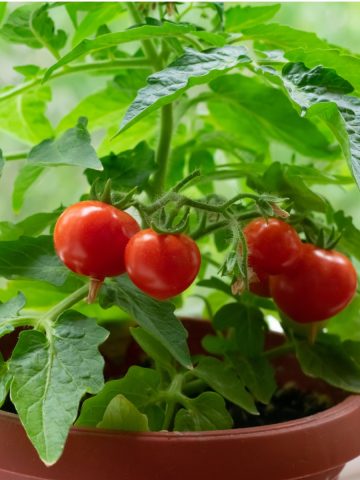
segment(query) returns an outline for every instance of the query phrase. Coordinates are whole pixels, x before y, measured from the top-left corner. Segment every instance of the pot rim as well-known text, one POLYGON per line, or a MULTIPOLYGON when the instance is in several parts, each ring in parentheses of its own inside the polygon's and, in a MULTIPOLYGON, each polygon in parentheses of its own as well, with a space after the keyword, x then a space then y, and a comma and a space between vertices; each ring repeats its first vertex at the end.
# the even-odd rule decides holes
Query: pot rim
MULTIPOLYGON (((337 404, 321 412, 304 417, 299 419, 261 426, 239 428, 224 430, 220 430, 189 432, 164 431, 154 432, 133 432, 86 427, 81 427, 71 426, 70 434, 77 435, 90 434, 96 436, 123 436, 142 437, 152 439, 171 439, 180 438, 184 440, 202 437, 205 439, 214 439, 224 437, 230 437, 234 436, 238 437, 255 438, 258 436, 271 435, 278 433, 301 430, 305 427, 311 425, 312 427, 324 424, 329 420, 335 422, 355 411, 360 409, 360 394, 351 394, 337 404)), ((19 424, 21 423, 18 415, 13 413, 0 410, 0 416, 6 418, 10 421, 19 424)))

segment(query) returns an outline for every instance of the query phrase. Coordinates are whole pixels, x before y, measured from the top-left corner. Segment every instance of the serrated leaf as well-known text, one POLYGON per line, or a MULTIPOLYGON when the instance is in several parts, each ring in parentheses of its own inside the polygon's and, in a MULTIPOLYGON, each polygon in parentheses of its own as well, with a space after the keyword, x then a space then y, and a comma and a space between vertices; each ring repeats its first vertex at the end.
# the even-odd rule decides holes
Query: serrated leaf
POLYGON ((25 197, 28 190, 41 175, 44 171, 45 167, 34 165, 25 164, 20 170, 15 180, 14 187, 12 195, 12 205, 15 212, 18 212, 22 207, 24 203, 25 197))
POLYGON ((31 15, 30 20, 30 28, 33 33, 35 38, 42 44, 40 45, 49 49, 56 57, 58 51, 63 48, 66 42, 67 36, 64 30, 55 30, 55 26, 53 21, 50 17, 48 11, 49 5, 44 4, 31 15))
POLYGON ((240 64, 250 62, 250 58, 246 54, 246 50, 242 47, 227 46, 220 48, 216 48, 201 52, 191 49, 186 49, 185 54, 176 60, 165 69, 154 74, 148 78, 148 85, 139 91, 137 96, 125 115, 120 128, 120 132, 125 130, 145 116, 165 105, 172 102, 188 89, 193 86, 207 83, 216 77, 240 64))
POLYGON ((257 6, 245 6, 237 5, 225 11, 225 27, 227 31, 234 32, 241 32, 241 29, 248 28, 271 19, 279 10, 281 6, 280 4, 273 4, 275 5, 257 6))
POLYGON ((0 337, 1 337, 11 332, 15 329, 11 321, 17 318, 21 309, 26 305, 26 299, 22 293, 18 293, 18 295, 5 303, 0 303, 0 337))
POLYGON ((256 415, 258 412, 252 396, 249 394, 241 380, 237 375, 232 366, 212 357, 202 357, 192 372, 196 376, 205 382, 214 390, 225 398, 249 412, 256 415))
POLYGON ((282 78, 291 98, 305 111, 309 108, 312 113, 317 115, 324 120, 337 138, 345 156, 351 167, 356 182, 360 187, 360 129, 359 125, 360 113, 360 98, 346 95, 354 89, 349 82, 341 77, 332 69, 325 68, 321 66, 309 69, 302 63, 289 63, 283 67, 282 78), (338 112, 334 108, 332 104, 336 105, 338 112), (324 108, 324 103, 330 103, 324 108))
POLYGON ((80 42, 91 35, 94 34, 101 25, 108 24, 113 21, 117 19, 120 14, 126 11, 123 4, 116 2, 110 2, 105 4, 101 2, 97 4, 97 8, 90 9, 77 27, 72 41, 72 45, 75 46, 80 42))
POLYGON ((52 236, 41 236, 36 238, 28 237, 22 237, 18 240, 14 241, 0 242, 0 275, 8 279, 24 278, 31 278, 45 281, 57 286, 63 285, 69 274, 69 270, 63 265, 54 252, 53 241, 52 236))
POLYGON ((82 116, 75 127, 68 130, 64 133, 57 140, 49 139, 45 140, 31 150, 29 154, 28 159, 30 165, 43 166, 41 165, 52 166, 66 165, 79 166, 85 168, 91 168, 95 170, 102 170, 103 168, 101 163, 97 156, 95 149, 91 146, 91 139, 86 127, 88 121, 82 116))
POLYGON ((174 429, 176 431, 205 431, 231 429, 233 423, 232 419, 226 408, 224 400, 221 396, 213 392, 206 392, 194 399, 187 399, 188 407, 185 409, 181 409, 176 413, 174 429))
POLYGON ((28 436, 45 464, 52 465, 57 461, 63 450, 68 432, 76 417, 80 401, 85 393, 97 393, 103 386, 103 371, 104 362, 97 348, 106 339, 108 332, 96 324, 95 320, 89 319, 74 311, 66 311, 58 320, 52 329, 50 339, 41 332, 32 330, 21 332, 18 343, 13 352, 10 362, 10 372, 13 376, 11 387, 11 399, 14 404, 28 436))
POLYGON ((47 104, 51 99, 51 90, 48 86, 44 87, 36 88, 21 95, 15 96, 0 103, 0 129, 13 137, 19 139, 28 144, 34 144, 45 138, 53 135, 53 129, 46 115, 47 104))
POLYGON ((271 138, 284 143, 303 154, 312 157, 331 157, 333 154, 330 143, 315 125, 307 119, 300 116, 284 93, 278 89, 271 87, 256 79, 243 76, 239 74, 234 74, 221 77, 212 81, 210 87, 216 94, 216 99, 225 102, 233 109, 238 109, 246 116, 255 121, 256 128, 262 131, 271 138))
POLYGON ((322 343, 318 342, 311 346, 307 341, 295 340, 296 354, 302 369, 306 375, 313 377, 320 378, 324 380, 331 385, 342 389, 349 392, 360 393, 360 364, 355 363, 344 347, 340 342, 322 343))
POLYGON ((122 32, 112 33, 102 35, 92 40, 84 40, 71 51, 63 57, 56 63, 48 69, 43 79, 46 80, 52 75, 52 73, 62 66, 67 64, 80 57, 89 53, 100 50, 105 49, 125 43, 150 39, 166 37, 171 37, 185 34, 190 32, 195 28, 190 25, 182 24, 177 24, 169 22, 165 22, 161 25, 145 25, 129 29, 122 32))
POLYGON ((4 361, 3 357, 2 356, 0 352, 0 407, 3 405, 9 392, 10 387, 10 383, 12 379, 12 377, 9 371, 8 363, 4 361))
POLYGON ((118 154, 111 154, 100 159, 104 169, 100 174, 91 170, 86 170, 85 173, 90 184, 91 184, 97 179, 104 184, 110 177, 112 182, 112 188, 115 190, 126 191, 137 186, 139 190, 143 190, 147 185, 150 175, 156 170, 155 155, 153 150, 149 148, 146 142, 140 142, 134 149, 125 151, 118 154))
POLYGON ((96 395, 84 401, 82 405, 80 415, 76 422, 76 426, 91 427, 95 427, 101 420, 108 404, 115 396, 120 394, 124 396, 140 410, 146 409, 147 404, 157 395, 160 387, 161 378, 159 373, 152 369, 135 366, 131 366, 124 377, 118 380, 113 380, 106 383, 101 391, 96 395))
POLYGON ((175 306, 168 302, 164 301, 160 302, 148 296, 142 292, 134 285, 130 281, 126 276, 121 276, 103 287, 100 294, 100 305, 104 308, 108 308, 115 305, 127 312, 144 330, 156 339, 172 354, 174 358, 186 368, 190 368, 192 364, 189 351, 186 340, 187 336, 187 332, 178 319, 174 315, 175 306))
POLYGON ((42 45, 33 33, 30 26, 31 16, 38 7, 38 5, 33 3, 34 4, 29 4, 23 5, 15 9, 9 16, 7 20, 0 30, 0 36, 7 40, 8 42, 24 44, 32 48, 42 48, 42 45))
POLYGON ((97 425, 98 428, 115 430, 140 432, 149 431, 148 419, 146 415, 141 413, 127 398, 122 395, 117 395, 111 400, 106 409, 102 420, 97 425))

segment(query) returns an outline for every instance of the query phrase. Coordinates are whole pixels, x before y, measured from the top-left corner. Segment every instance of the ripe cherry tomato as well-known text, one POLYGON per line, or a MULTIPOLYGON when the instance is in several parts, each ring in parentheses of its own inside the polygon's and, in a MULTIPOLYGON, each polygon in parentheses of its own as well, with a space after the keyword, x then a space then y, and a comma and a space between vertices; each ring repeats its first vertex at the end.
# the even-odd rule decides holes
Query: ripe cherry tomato
POLYGON ((291 226, 283 221, 274 218, 266 219, 261 217, 250 222, 244 229, 244 234, 246 238, 249 250, 248 259, 249 266, 253 268, 256 272, 263 272, 272 275, 282 273, 296 262, 300 254, 302 247, 301 241, 295 229, 291 226))
POLYGON ((188 288, 194 280, 200 268, 201 258, 199 250, 195 242, 189 237, 183 234, 159 234, 151 229, 147 229, 139 232, 130 239, 125 251, 125 265, 130 278, 137 287, 149 295, 157 299, 162 300, 172 297, 179 294, 188 288))
POLYGON ((309 323, 327 319, 337 314, 348 305, 356 291, 357 283, 357 275, 354 267, 348 258, 336 251, 320 249, 310 244, 304 244, 302 255, 292 270, 282 275, 271 277, 270 284, 272 295, 276 303, 283 312, 294 321, 301 323, 309 323))
POLYGON ((263 272, 257 271, 256 273, 254 270, 254 275, 251 275, 251 278, 249 278, 249 290, 253 293, 260 296, 265 297, 271 297, 270 286, 270 279, 269 275, 263 272))
POLYGON ((125 272, 124 253, 126 245, 131 237, 140 230, 139 226, 132 216, 108 204, 97 201, 82 201, 67 208, 61 215, 56 224, 54 232, 54 239, 55 249, 58 255, 68 268, 77 273, 102 281, 105 277, 116 276, 125 272))

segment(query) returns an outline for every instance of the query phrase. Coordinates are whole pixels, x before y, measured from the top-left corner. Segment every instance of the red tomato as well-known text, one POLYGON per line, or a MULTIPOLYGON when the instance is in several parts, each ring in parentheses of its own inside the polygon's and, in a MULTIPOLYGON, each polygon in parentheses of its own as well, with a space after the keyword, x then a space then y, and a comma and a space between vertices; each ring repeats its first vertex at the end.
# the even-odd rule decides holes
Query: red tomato
POLYGON ((244 234, 246 238, 249 250, 248 259, 249 266, 253 268, 256 272, 260 271, 271 275, 282 273, 294 264, 298 258, 302 248, 302 243, 295 229, 291 226, 283 221, 274 218, 266 219, 261 217, 250 222, 244 229, 244 234))
POLYGON ((253 293, 260 296, 265 297, 271 297, 270 286, 270 278, 268 274, 259 271, 257 272, 254 271, 254 273, 249 280, 249 290, 253 293))
POLYGON ((339 252, 317 248, 310 244, 304 244, 302 255, 292 270, 282 275, 271 277, 270 284, 272 296, 280 309, 293 320, 300 323, 309 323, 327 319, 335 315, 345 308, 354 296, 357 285, 357 275, 354 267, 348 258, 339 252))
POLYGON ((124 253, 126 245, 131 237, 140 230, 139 226, 132 216, 108 204, 97 201, 82 201, 67 208, 60 216, 55 226, 54 235, 55 251, 68 268, 77 273, 102 281, 105 277, 116 276, 125 272, 124 253))
POLYGON ((179 294, 188 288, 194 280, 200 268, 201 258, 199 250, 195 242, 189 237, 183 234, 159 234, 151 229, 147 229, 139 232, 130 239, 125 251, 125 265, 130 278, 137 287, 149 295, 157 299, 162 300, 172 297, 179 294))

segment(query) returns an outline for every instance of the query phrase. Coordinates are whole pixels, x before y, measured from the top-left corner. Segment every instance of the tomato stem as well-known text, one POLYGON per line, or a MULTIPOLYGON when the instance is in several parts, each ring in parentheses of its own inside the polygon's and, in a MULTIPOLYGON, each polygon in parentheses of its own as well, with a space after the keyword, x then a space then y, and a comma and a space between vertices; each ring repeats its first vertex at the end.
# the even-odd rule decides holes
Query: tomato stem
POLYGON ((44 316, 39 319, 38 325, 45 325, 53 322, 57 319, 60 314, 69 309, 83 299, 84 299, 88 290, 88 285, 84 285, 64 299, 47 312, 44 316))
POLYGON ((285 343, 279 346, 280 347, 275 347, 264 352, 264 356, 269 359, 277 358, 277 357, 291 353, 294 351, 294 345, 290 342, 285 342, 285 343))
POLYGON ((103 285, 103 279, 101 280, 93 278, 91 278, 89 285, 89 287, 87 299, 87 303, 90 304, 94 303, 100 290, 102 285, 103 285))

